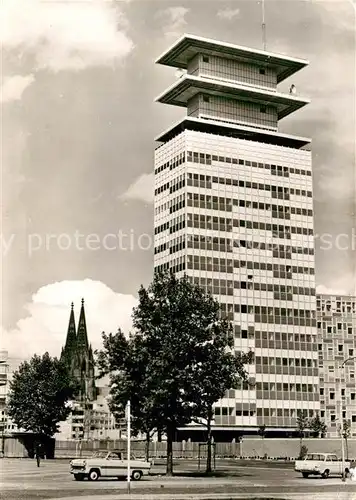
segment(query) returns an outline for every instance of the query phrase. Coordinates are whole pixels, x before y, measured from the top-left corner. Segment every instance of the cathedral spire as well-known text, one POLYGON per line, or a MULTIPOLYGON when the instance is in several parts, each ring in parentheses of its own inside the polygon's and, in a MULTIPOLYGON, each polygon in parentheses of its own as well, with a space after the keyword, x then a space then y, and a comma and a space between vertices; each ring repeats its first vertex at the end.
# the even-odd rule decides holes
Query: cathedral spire
POLYGON ((84 299, 82 299, 81 304, 81 308, 78 326, 77 335, 77 346, 79 351, 84 348, 84 349, 88 349, 89 344, 88 340, 85 315, 84 303, 84 299))
POLYGON ((77 340, 76 335, 76 329, 74 313, 74 305, 72 301, 67 333, 66 342, 61 354, 61 359, 65 359, 66 361, 70 361, 76 349, 76 344, 77 340))

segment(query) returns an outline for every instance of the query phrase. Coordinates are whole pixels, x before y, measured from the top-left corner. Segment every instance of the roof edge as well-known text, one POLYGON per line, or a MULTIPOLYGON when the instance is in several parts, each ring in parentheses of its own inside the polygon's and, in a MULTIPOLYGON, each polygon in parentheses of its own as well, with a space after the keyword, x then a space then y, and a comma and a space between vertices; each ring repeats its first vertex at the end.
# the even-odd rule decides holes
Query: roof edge
POLYGON ((185 33, 177 40, 167 49, 158 56, 155 60, 155 64, 161 64, 166 65, 166 63, 160 61, 181 44, 184 40, 195 42, 205 42, 209 44, 219 45, 222 47, 233 49, 242 50, 248 53, 275 58, 285 62, 288 62, 301 65, 304 67, 309 65, 309 60, 288 56, 278 53, 274 52, 266 51, 262 49, 257 49, 242 45, 239 45, 228 42, 223 41, 186 33, 185 33))

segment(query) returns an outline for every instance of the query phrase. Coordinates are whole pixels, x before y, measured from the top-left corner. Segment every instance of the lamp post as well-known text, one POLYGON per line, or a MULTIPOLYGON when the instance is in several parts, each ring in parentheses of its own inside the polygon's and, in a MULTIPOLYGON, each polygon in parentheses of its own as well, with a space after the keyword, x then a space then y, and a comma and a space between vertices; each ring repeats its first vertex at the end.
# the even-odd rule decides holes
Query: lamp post
POLYGON ((131 464, 130 462, 131 452, 131 408, 130 399, 127 403, 126 411, 127 427, 127 491, 129 495, 130 493, 130 486, 131 472, 130 468, 131 464))
MULTIPOLYGON (((341 438, 342 463, 342 481, 344 482, 346 481, 345 470, 345 459, 344 438, 344 428, 343 409, 344 407, 342 397, 343 397, 342 392, 342 384, 340 384, 341 389, 340 392, 341 401, 340 402, 341 415, 340 416, 341 428, 340 432, 341 438)), ((344 373, 344 380, 346 376, 344 369, 345 370, 346 363, 349 361, 355 360, 356 358, 354 355, 353 357, 346 358, 341 365, 341 369, 344 373)))

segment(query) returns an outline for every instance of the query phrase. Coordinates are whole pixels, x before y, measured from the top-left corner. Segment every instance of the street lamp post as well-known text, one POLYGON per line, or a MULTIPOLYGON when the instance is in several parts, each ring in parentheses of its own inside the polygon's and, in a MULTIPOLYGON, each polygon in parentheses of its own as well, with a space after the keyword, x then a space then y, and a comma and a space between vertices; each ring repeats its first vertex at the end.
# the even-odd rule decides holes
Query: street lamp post
MULTIPOLYGON (((344 437, 344 423, 343 414, 344 404, 343 406, 342 384, 340 384, 340 398, 341 396, 340 405, 341 412, 340 419, 341 424, 340 422, 341 427, 340 431, 341 439, 342 463, 342 481, 344 482, 346 481, 345 468, 345 458, 344 437)), ((344 373, 344 380, 346 376, 345 367, 347 362, 356 359, 356 357, 350 357, 346 359, 345 359, 341 365, 341 369, 344 373)))

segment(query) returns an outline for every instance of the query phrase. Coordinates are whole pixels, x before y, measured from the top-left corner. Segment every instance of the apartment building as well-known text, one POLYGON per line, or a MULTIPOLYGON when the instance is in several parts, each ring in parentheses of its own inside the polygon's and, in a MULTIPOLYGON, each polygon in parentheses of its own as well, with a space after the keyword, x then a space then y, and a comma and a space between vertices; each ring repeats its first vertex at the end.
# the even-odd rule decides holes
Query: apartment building
POLYGON ((14 433, 20 431, 7 414, 6 405, 10 389, 10 385, 14 372, 17 371, 23 360, 18 358, 10 357, 7 350, 1 350, 0 353, 0 433, 3 435, 14 433))
POLYGON ((317 295, 317 318, 320 388, 320 401, 321 417, 325 422, 328 429, 327 434, 330 438, 339 436, 340 424, 344 421, 349 421, 351 426, 350 433, 352 437, 356 437, 356 381, 355 377, 356 369, 356 296, 343 296, 317 295))
MULTIPOLYGON (((213 294, 221 304, 221 311, 234 323, 235 351, 254 351, 255 361, 249 368, 250 384, 244 384, 237 390, 230 390, 215 408, 214 433, 234 438, 240 432, 254 434, 262 424, 277 435, 290 434, 294 431, 297 411, 303 408, 311 418, 320 408, 319 391, 314 258, 311 139, 279 132, 279 121, 310 102, 296 93, 293 84, 288 94, 278 91, 278 84, 308 65, 308 61, 191 35, 184 35, 157 59, 156 63, 181 69, 182 75, 157 98, 158 102, 187 108, 187 115, 156 138, 155 165, 154 270, 170 270, 181 277, 185 272, 191 280, 213 294)), ((186 436, 193 432, 190 426, 186 436)))

